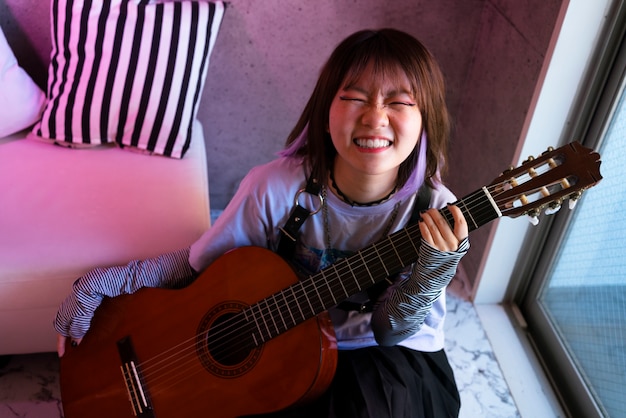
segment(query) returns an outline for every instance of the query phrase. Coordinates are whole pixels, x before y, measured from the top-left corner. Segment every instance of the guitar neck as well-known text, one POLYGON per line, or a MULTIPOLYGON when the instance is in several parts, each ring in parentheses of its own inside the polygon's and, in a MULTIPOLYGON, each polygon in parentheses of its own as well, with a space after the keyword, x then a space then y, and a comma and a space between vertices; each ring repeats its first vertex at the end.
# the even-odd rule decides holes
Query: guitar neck
MULTIPOLYGON (((301 323, 340 303, 352 295, 368 288, 374 284, 401 271, 405 267, 417 261, 421 237, 419 226, 415 223, 404 228, 346 258, 341 260, 285 289, 266 298, 251 306, 243 312, 248 322, 253 324, 255 340, 259 345, 301 323)), ((464 213, 470 232, 502 215, 486 188, 482 188, 461 199, 454 203, 464 213)), ((454 218, 447 208, 439 210, 452 227, 454 218)))

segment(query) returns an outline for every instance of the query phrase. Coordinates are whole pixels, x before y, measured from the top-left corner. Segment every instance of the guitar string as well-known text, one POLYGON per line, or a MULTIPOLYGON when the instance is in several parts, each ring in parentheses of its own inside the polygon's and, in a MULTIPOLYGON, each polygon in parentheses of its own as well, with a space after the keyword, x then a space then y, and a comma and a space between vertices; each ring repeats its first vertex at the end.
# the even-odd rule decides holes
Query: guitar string
MULTIPOLYGON (((495 190, 495 188, 496 188, 500 185, 496 185, 494 186, 490 186, 490 188, 495 190)), ((528 174, 524 173, 524 174, 521 175, 523 176, 528 175, 530 177, 528 174)), ((509 182, 507 181, 506 181, 501 184, 505 184, 509 182)))
MULTIPOLYGON (((195 364, 195 359, 192 368, 194 374, 199 373, 202 369, 197 367, 195 364)), ((308 299, 307 293, 304 287, 302 287, 302 291, 307 299, 307 302, 311 303, 310 302, 308 299)), ((274 299, 276 307, 277 308, 281 309, 282 307, 277 303, 276 302, 275 297, 274 299)), ((329 289, 330 290, 331 290, 331 293, 334 293, 330 288, 330 284, 333 282, 328 282, 326 283, 329 289)), ((451 215, 449 213, 444 215, 450 220, 451 219, 451 215)), ((487 221, 489 221, 493 219, 493 215, 490 215, 487 219, 487 221)), ((466 200, 468 201, 463 201, 464 203, 471 202, 471 199, 466 200)), ((510 197, 505 200, 509 202, 510 202, 511 198, 510 197)), ((312 282, 309 284, 316 286, 316 283, 312 282)), ((290 310, 289 305, 287 302, 286 305, 289 310, 290 310)), ((301 297, 299 296, 298 295, 295 299, 297 300, 301 297)), ((517 198, 518 198, 522 195, 518 193, 517 198)), ((324 307, 324 306, 323 303, 321 308, 323 311, 324 307)), ((480 196, 480 193, 476 192, 474 193, 480 196)), ((293 320, 293 316, 291 314, 291 310, 290 312, 290 316, 292 316, 292 320, 293 320)), ((495 186, 491 187, 495 189, 498 186, 495 186)), ((283 295, 283 300, 286 302, 285 298, 283 295)), ((245 323, 244 322, 244 326, 250 324, 245 323)), ((284 323, 284 320, 281 314, 281 320, 282 318, 284 323)), ((261 312, 261 308, 259 308, 260 313, 261 312)), ((503 201, 499 199, 498 199, 498 201, 503 201)), ((490 213, 492 211, 488 209, 490 213)), ((407 231, 407 235, 411 235, 408 233, 407 231)), ((280 330, 278 330, 278 333, 280 333, 280 330)), ((494 196, 497 198, 498 195, 494 196)), ((402 229, 405 231, 406 231, 406 229, 402 229)), ((271 313, 269 310, 268 312, 271 314, 271 313)), ((269 322, 265 320, 265 319, 263 320, 267 322, 269 322)), ((194 354, 192 350, 192 355, 194 354)), ((267 307, 269 308, 269 304, 267 307)), ((284 324, 285 326, 287 325, 285 324, 284 324)), ((192 347, 191 347, 192 349, 194 348, 192 347)), ((483 222, 482 220, 481 223, 483 222)), ((267 301, 266 304, 267 306, 267 301)), ((537 191, 539 191, 538 189, 537 191)), ((483 210, 482 212, 484 212, 483 210)), ((401 248, 403 248, 402 246, 401 248)), ((340 282, 339 284, 341 284, 340 282)), ((261 331, 260 329, 259 331, 261 331)), ((173 375, 172 377, 174 377, 173 375)), ((395 249, 394 250, 395 252, 395 249)), ((345 289, 344 290, 345 292, 345 289)), ((295 297, 295 294, 294 295, 295 297)), ((275 326, 275 323, 274 324, 275 326)), ((267 325, 266 326, 267 328, 267 325)), ((269 333, 269 330, 268 331, 269 333)), ((271 338, 271 335, 270 336, 271 338)))
MULTIPOLYGON (((385 245, 381 246, 380 244, 377 249, 384 254, 389 252, 389 248, 391 248, 391 246, 385 245)), ((302 287, 301 292, 304 296, 308 299, 308 293, 309 293, 306 287, 302 287)), ((288 304, 284 303, 278 303, 280 304, 276 304, 276 305, 279 309, 283 308, 288 304)), ((465 203, 469 206, 471 206, 472 202, 472 200, 468 200, 467 202, 463 202, 465 203)), ((315 287, 315 283, 312 282, 307 284, 307 286, 311 286, 315 287)), ((266 324, 270 322, 266 317, 264 313, 265 319, 264 317, 264 321, 266 324)), ((301 299, 301 295, 295 295, 297 301, 297 299, 301 299)), ((229 335, 227 334, 224 336, 219 336, 216 338, 223 338, 229 335)), ((373 275, 383 273, 385 272, 374 272, 373 275)), ((192 349, 196 347, 194 343, 191 347, 192 349)), ((342 271, 338 271, 338 275, 342 273, 342 271)), ((224 331, 229 331, 227 327, 224 331)), ((196 340, 196 338, 193 338, 189 340, 196 340)), ((343 273, 347 273, 347 271, 343 271, 343 273)), ((181 343, 182 346, 186 343, 181 343)), ((277 329, 278 333, 281 331, 277 329)), ((311 301, 307 300, 307 303, 311 301)), ((237 322, 241 323, 241 320, 237 322)), ((234 325, 238 325, 236 322, 234 325)), ((179 347, 177 346, 178 347, 174 347, 174 349, 179 347)), ((324 288, 321 289, 324 291, 324 288)), ((177 353, 180 354, 180 351, 177 353)), ((216 347, 216 349, 218 348, 220 347, 216 347)), ((323 309, 323 304, 322 307, 323 309)), ((194 354, 196 353, 191 353, 194 354)))
MULTIPOLYGON (((282 307, 280 304, 276 304, 276 305, 279 309, 285 306, 283 303, 282 307)), ((307 293, 305 292, 307 291, 303 290, 304 293, 307 293)), ((381 249, 384 249, 384 247, 381 247, 381 249)), ((280 332, 279 329, 278 331, 280 332)))
MULTIPOLYGON (((195 370, 194 373, 194 374, 200 371, 196 370, 198 368, 194 366, 194 369, 191 370, 195 370)), ((186 373, 182 373, 186 376, 188 375, 186 373)), ((175 377, 177 376, 173 376, 171 377, 175 377)))
MULTIPOLYGON (((304 287, 303 286, 302 291, 305 293, 305 297, 307 297, 307 301, 308 301, 308 297, 304 287)), ((275 303, 277 308, 281 308, 279 305, 275 303)), ((508 198, 507 201, 510 201, 510 198, 508 198)), ((330 284, 328 283, 327 284, 330 288, 330 284)), ((296 297, 297 300, 300 297, 296 297)), ((198 368, 194 366, 196 370, 198 368)), ((281 332, 278 329, 279 333, 281 332)), ((199 372, 199 370, 195 371, 198 372, 199 372)), ((522 195, 518 195, 518 197, 520 196, 522 195)), ((312 285, 315 283, 311 283, 312 285)), ((490 220, 492 219, 487 219, 490 220)), ((283 298, 284 300, 284 295, 283 298)), ((323 309, 323 304, 322 307, 323 309)), ((268 322, 270 321, 265 321, 268 322)), ((261 309, 260 307, 259 309, 261 309)), ((497 199, 497 196, 496 197, 497 199)), ((271 335, 270 336, 271 338, 271 335)))
MULTIPOLYGON (((301 299, 304 297, 309 305, 312 303, 309 297, 311 290, 316 290, 317 294, 321 291, 324 294, 319 296, 328 297, 328 294, 332 294, 332 290, 326 287, 330 287, 334 280, 328 281, 324 274, 320 274, 324 278, 326 286, 322 285, 320 286, 313 280, 307 280, 307 284, 298 286, 302 288, 294 292, 293 287, 303 282, 297 283, 289 289, 293 290, 294 302, 302 303, 301 299)), ((213 338, 225 340, 224 343, 233 342, 232 333, 238 333, 242 328, 240 327, 250 327, 251 323, 244 318, 241 312, 232 318, 235 322, 225 327, 221 327, 225 329, 219 330, 219 332, 224 335, 217 335, 213 338)), ((161 363, 171 359, 180 355, 182 351, 177 351, 175 350, 193 341, 193 343, 183 350, 189 352, 185 357, 191 356, 194 364, 195 364, 195 349, 197 337, 203 337, 205 336, 199 335, 177 345, 166 351, 172 351, 173 353, 169 356, 161 360, 161 363)), ((272 323, 276 327, 277 335, 285 331, 289 328, 282 317, 281 321, 285 326, 282 332, 276 325, 276 323, 272 316, 271 310, 264 310, 259 306, 259 312, 262 313, 262 318, 268 332, 269 337, 272 338, 273 332, 270 331, 268 324, 272 323)), ((456 203, 462 203, 468 206, 472 206, 478 200, 484 201, 484 195, 480 194, 480 189, 469 196, 467 201, 463 200, 456 203)), ((387 244, 384 239, 376 248, 383 255, 388 255, 398 250, 393 248, 393 244, 387 244)), ((338 262, 334 268, 336 271, 336 275, 349 274, 351 270, 350 266, 342 267, 340 264, 347 264, 338 262), (342 271, 338 269, 337 265, 343 269, 342 271)), ((284 295, 283 294, 282 300, 274 303, 275 306, 279 311, 285 308, 289 310, 291 309, 288 304, 284 295)), ((479 218, 485 215, 485 211, 492 213, 493 209, 490 205, 485 209, 481 209, 478 205, 479 211, 473 215, 479 218)), ((503 187, 500 185, 491 185, 488 189, 495 191, 503 187)), ((371 276, 385 274, 385 271, 375 271, 371 276)), ((251 311, 255 305, 267 300, 267 298, 259 302, 258 302, 245 310, 251 311)), ((215 346, 214 350, 222 350, 225 346, 215 346)), ((497 203, 499 201, 498 194, 492 196, 497 203)), ((324 310, 324 303, 317 309, 321 309, 320 312, 324 310)), ((150 359, 142 363, 144 365, 150 364, 150 359)), ((242 350, 249 350, 249 347, 241 347, 242 350)), ((263 336, 263 331, 259 329, 260 336, 263 336)), ((262 343, 268 342, 267 341, 264 336, 262 343)), ((151 372, 145 374, 146 377, 150 375, 151 372)), ((509 181, 501 183, 507 185, 509 181)), ((351 290, 357 291, 351 288, 348 292, 349 294, 351 290)), ((284 290, 276 293, 283 293, 284 290)), ((294 315, 290 313, 290 318, 294 315)), ((371 249, 369 246, 365 249, 371 249)), ((171 366, 168 362, 168 367, 171 366)), ((232 349, 234 347, 228 346, 232 349)), ((206 333, 208 336, 208 330, 206 333)), ((510 201, 510 199, 505 200, 510 201)))

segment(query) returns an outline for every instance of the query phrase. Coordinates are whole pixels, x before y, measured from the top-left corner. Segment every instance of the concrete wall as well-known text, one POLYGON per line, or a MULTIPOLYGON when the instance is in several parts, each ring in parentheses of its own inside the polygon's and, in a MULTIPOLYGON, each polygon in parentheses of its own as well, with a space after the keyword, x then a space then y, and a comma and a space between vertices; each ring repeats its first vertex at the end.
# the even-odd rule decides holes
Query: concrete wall
MULTIPOLYGON (((502 0, 489 0, 484 3, 470 65, 463 69, 464 73, 458 106, 451 109, 457 126, 452 138, 451 156, 452 165, 448 180, 449 185, 460 197, 488 183, 517 160, 516 152, 535 88, 540 79, 540 75, 563 0, 530 0, 524 1, 502 0)), ((485 261, 484 257, 495 223, 474 232, 471 237, 472 249, 464 259, 462 266, 468 280, 465 290, 471 295, 475 294, 477 283, 476 278, 485 261)), ((552 138, 555 145, 560 138, 552 138)), ((509 257, 518 257, 516 253, 509 257)))
MULTIPOLYGON (((489 182, 513 161, 522 128, 549 44, 563 0, 319 0, 314 2, 303 0, 230 0, 211 61, 199 116, 205 128, 212 209, 221 209, 228 203, 241 179, 251 167, 271 160, 282 146, 311 92, 321 65, 338 42, 353 31, 366 28, 393 27, 407 31, 422 40, 439 60, 448 83, 448 100, 455 126, 452 139, 451 168, 447 181, 455 193, 462 196, 489 182)), ((0 23, 21 64, 31 73, 40 85, 45 86, 45 69, 49 59, 49 0, 0 0, 0 23)), ((471 295, 475 288, 474 278, 480 269, 491 229, 487 227, 473 233, 471 253, 463 261, 463 289, 471 295)))

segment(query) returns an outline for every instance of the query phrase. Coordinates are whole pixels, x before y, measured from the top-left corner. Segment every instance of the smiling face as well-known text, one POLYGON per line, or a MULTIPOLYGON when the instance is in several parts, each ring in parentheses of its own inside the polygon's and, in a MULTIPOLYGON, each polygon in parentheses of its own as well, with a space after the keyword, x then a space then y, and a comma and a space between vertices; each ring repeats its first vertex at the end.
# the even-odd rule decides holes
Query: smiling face
POLYGON ((396 181, 399 166, 409 156, 416 146, 422 130, 422 118, 408 79, 405 74, 398 71, 390 73, 376 73, 369 64, 363 73, 353 82, 342 86, 336 94, 330 106, 328 130, 337 153, 334 166, 336 172, 353 179, 374 176, 396 181))

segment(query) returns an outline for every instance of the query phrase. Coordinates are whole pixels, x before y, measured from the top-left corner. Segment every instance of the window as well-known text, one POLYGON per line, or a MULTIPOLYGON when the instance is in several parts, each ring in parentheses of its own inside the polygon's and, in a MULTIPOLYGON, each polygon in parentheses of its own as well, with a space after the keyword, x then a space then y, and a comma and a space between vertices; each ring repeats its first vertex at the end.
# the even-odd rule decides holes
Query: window
POLYGON ((581 108, 579 131, 585 145, 599 150, 602 157, 601 171, 604 178, 595 188, 585 194, 574 211, 561 211, 549 225, 530 284, 515 297, 528 323, 529 336, 562 402, 564 409, 572 416, 626 417, 626 279, 626 187, 623 180, 626 176, 626 48, 624 44, 624 11, 622 7, 616 19, 616 25, 609 36, 602 59, 590 85, 590 93, 581 108))

